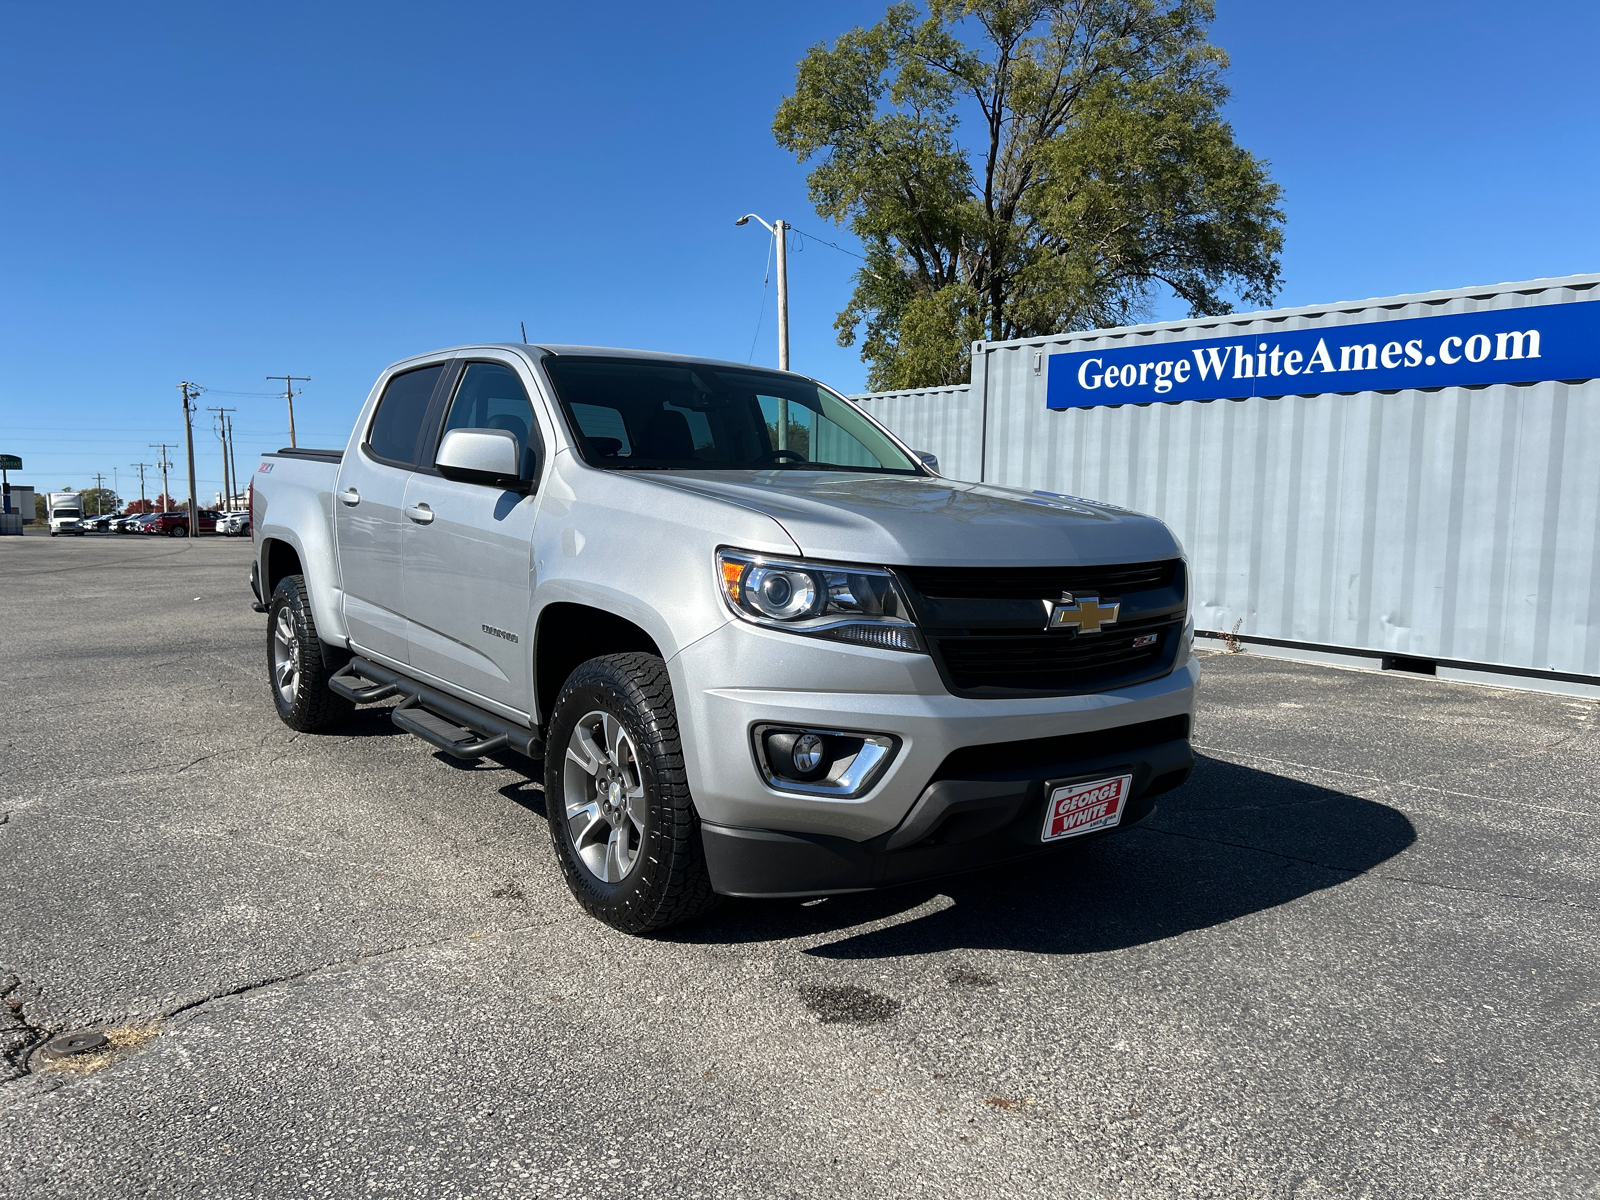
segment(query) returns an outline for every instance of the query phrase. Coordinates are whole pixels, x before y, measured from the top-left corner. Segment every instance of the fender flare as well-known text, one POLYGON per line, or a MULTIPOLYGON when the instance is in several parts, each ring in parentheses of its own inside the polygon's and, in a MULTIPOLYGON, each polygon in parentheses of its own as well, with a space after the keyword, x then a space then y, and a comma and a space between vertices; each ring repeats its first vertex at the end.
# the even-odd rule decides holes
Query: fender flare
POLYGON ((348 632, 342 613, 342 591, 335 552, 325 515, 301 499, 290 495, 277 497, 274 507, 279 510, 274 516, 287 516, 298 523, 293 528, 276 519, 262 526, 257 542, 256 559, 262 585, 263 601, 270 601, 268 549, 271 542, 281 542, 289 546, 299 559, 319 637, 331 645, 343 648, 348 646, 348 632), (301 528, 310 530, 309 536, 301 536, 301 528))

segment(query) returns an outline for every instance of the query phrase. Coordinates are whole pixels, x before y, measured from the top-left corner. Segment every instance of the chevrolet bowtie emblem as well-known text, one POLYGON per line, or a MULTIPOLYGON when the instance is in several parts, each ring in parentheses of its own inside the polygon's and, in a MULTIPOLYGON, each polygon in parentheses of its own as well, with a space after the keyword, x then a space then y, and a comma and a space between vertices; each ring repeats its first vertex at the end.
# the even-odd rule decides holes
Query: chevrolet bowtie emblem
POLYGON ((1047 628, 1051 630, 1073 628, 1084 634, 1101 632, 1102 628, 1116 623, 1120 609, 1120 602, 1101 603, 1096 595, 1075 596, 1064 592, 1060 600, 1050 605, 1047 628))

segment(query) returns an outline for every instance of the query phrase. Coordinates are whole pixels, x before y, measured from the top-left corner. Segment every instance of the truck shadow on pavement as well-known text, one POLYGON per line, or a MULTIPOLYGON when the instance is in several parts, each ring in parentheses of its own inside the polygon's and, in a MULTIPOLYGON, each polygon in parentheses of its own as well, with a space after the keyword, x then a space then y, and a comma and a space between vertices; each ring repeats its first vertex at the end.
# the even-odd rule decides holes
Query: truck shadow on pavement
POLYGON ((1081 954, 1123 949, 1222 924, 1348 882, 1401 852, 1417 839, 1407 816, 1385 804, 1202 755, 1188 784, 1161 798, 1157 811, 1140 826, 1017 865, 923 884, 812 901, 731 901, 699 923, 663 934, 666 940, 733 943, 815 937, 896 918, 943 896, 952 901, 930 913, 809 948, 810 956, 840 959, 889 958, 961 949, 1002 949, 1048 954, 1081 954))

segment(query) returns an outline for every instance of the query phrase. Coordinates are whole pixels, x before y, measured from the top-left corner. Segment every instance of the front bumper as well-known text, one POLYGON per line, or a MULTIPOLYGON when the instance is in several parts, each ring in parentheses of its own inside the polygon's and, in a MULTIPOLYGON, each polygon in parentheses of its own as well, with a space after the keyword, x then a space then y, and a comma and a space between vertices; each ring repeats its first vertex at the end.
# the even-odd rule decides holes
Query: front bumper
POLYGON ((1137 807, 1188 767, 1187 728, 1156 740, 1181 743, 1158 751, 1154 745, 1122 746, 1117 731, 1191 715, 1199 667, 1184 652, 1171 674, 1130 687, 1077 696, 977 699, 952 696, 929 657, 820 641, 733 621, 687 647, 670 662, 690 783, 705 830, 708 859, 718 891, 750 895, 792 894, 875 886, 1039 852, 1037 828, 1028 842, 1003 831, 1014 821, 1018 830, 1031 821, 1030 805, 1043 805, 1042 782, 1120 765, 1135 767, 1134 798, 1124 823, 1137 819, 1137 807), (752 729, 766 723, 891 734, 900 740, 897 755, 866 794, 849 800, 788 792, 763 781, 753 753, 752 729), (958 842, 946 834, 936 845, 892 840, 933 786, 953 796, 958 779, 977 786, 983 800, 1005 800, 1010 813, 990 812, 988 829, 958 842), (1078 744, 1069 760, 1020 766, 1007 778, 940 773, 955 751, 1070 737, 1078 744), (736 865, 767 862, 764 869, 736 865))
POLYGON ((1193 766, 1185 717, 1148 723, 1186 736, 1123 751, 962 774, 931 781, 898 828, 863 842, 831 835, 742 828, 702 823, 703 844, 713 885, 720 894, 749 897, 786 897, 857 891, 923 880, 1058 852, 1066 845, 1109 834, 1143 820, 1154 811, 1157 796, 1185 782, 1193 766), (1117 827, 1045 844, 1040 840, 1048 801, 1047 785, 1124 775, 1133 775, 1131 794, 1117 827))

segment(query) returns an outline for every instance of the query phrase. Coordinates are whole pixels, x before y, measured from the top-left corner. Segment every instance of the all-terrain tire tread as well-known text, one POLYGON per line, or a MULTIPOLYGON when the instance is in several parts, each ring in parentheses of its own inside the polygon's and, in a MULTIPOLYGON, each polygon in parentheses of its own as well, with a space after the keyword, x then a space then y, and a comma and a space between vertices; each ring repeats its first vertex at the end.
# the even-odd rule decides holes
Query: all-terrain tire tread
POLYGON ((284 723, 300 732, 317 732, 336 727, 350 718, 355 705, 326 686, 328 678, 345 664, 349 655, 322 642, 318 635, 303 576, 297 574, 284 577, 275 588, 268 606, 268 678, 275 705, 284 723), (280 601, 291 609, 291 619, 297 623, 301 650, 301 685, 294 705, 286 709, 272 683, 271 656, 272 634, 280 601))
POLYGON ((688 786, 677 716, 667 667, 661 658, 641 651, 601 656, 581 664, 566 681, 554 707, 546 760, 546 805, 558 860, 575 897, 595 917, 625 932, 646 934, 703 915, 721 900, 712 888, 705 861, 699 821, 688 786), (566 736, 554 736, 570 696, 582 688, 592 688, 611 697, 622 711, 634 714, 643 736, 638 747, 649 780, 654 780, 653 821, 644 851, 649 878, 647 884, 616 899, 596 892, 567 848, 562 823, 565 819, 561 780, 566 736))

